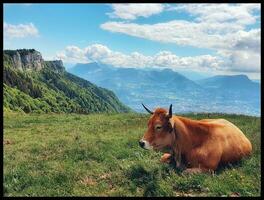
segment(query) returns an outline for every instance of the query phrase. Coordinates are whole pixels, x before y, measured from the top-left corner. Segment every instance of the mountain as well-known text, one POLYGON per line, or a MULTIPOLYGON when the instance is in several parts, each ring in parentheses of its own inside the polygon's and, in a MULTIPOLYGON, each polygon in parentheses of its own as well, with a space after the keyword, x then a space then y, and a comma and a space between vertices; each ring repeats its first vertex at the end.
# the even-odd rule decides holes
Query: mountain
POLYGON ((219 75, 212 77, 208 78, 197 81, 197 83, 214 93, 217 96, 224 96, 227 98, 252 101, 251 100, 261 99, 260 98, 260 84, 252 81, 245 75, 234 75, 230 76, 224 75, 219 75))
POLYGON ((245 90, 258 89, 259 84, 256 83, 251 80, 245 75, 237 75, 229 76, 223 75, 220 75, 216 76, 199 80, 196 82, 207 88, 215 88, 232 90, 236 90, 240 89, 245 90))
POLYGON ((62 61, 58 60, 52 61, 44 61, 40 53, 33 49, 21 49, 19 50, 4 50, 3 55, 3 61, 4 65, 3 74, 4 96, 4 107, 13 110, 22 110, 25 112, 48 112, 83 113, 106 112, 127 112, 132 110, 121 103, 112 91, 97 86, 88 81, 67 72, 64 67, 62 61))
POLYGON ((153 108, 160 106, 168 106, 170 102, 182 103, 181 111, 190 111, 191 107, 193 106, 187 98, 190 97, 200 99, 204 98, 203 93, 204 89, 199 85, 193 81, 170 69, 158 70, 127 68, 119 68, 107 65, 96 63, 89 63, 85 64, 76 64, 76 66, 69 69, 69 72, 88 80, 102 87, 105 87, 114 91, 120 100, 130 107, 137 111, 143 111, 142 102, 153 108))
MULTIPOLYGON (((253 115, 260 115, 260 84, 252 81, 245 75, 231 76, 216 76, 193 81, 187 78, 183 75, 170 69, 157 69, 123 68, 106 65, 99 63, 88 63, 84 64, 77 64, 73 67, 69 68, 68 71, 74 74, 92 82, 100 86, 113 90, 120 100, 133 109, 140 112, 145 112, 140 103, 145 103, 151 109, 160 106, 167 107, 172 103, 174 106, 174 111, 178 113, 195 112, 216 112, 233 113, 253 115)), ((197 78, 202 74, 188 74, 197 78)))
POLYGON ((180 74, 169 69, 159 70, 149 70, 130 68, 118 68, 102 64, 94 63, 89 63, 85 64, 76 64, 76 66, 67 70, 76 75, 86 79, 90 79, 92 82, 96 82, 100 85, 104 85, 108 86, 110 85, 119 87, 121 85, 126 86, 124 85, 129 85, 141 89, 147 84, 149 87, 151 83, 153 87, 157 86, 164 87, 163 89, 173 91, 180 88, 182 92, 183 91, 194 90, 199 90, 203 88, 201 86, 180 74))
POLYGON ((204 73, 193 71, 181 69, 176 71, 181 74, 187 78, 193 81, 196 81, 202 79, 209 78, 211 75, 208 73, 204 73))

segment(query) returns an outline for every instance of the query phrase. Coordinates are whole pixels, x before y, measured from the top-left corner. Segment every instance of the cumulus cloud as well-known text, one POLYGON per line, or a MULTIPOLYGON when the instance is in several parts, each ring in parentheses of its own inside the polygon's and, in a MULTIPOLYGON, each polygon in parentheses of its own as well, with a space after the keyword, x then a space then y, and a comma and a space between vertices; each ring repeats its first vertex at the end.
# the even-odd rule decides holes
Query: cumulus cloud
POLYGON ((85 56, 85 54, 84 50, 80 49, 79 47, 75 46, 71 45, 73 46, 67 46, 64 51, 60 52, 57 53, 56 58, 56 59, 63 60, 63 62, 68 63, 86 63, 91 61, 85 56))
POLYGON ((250 72, 259 73, 261 68, 260 61, 260 55, 261 57, 260 50, 260 29, 254 29, 247 32, 245 31, 239 31, 228 38, 228 48, 218 50, 218 54, 222 56, 227 60, 226 65, 229 69, 230 71, 241 72, 250 72))
MULTIPOLYGON (((123 33, 128 35, 142 38, 160 42, 167 43, 174 43, 178 45, 183 45, 183 46, 187 45, 202 48, 216 48, 223 47, 223 42, 225 38, 218 34, 207 34, 208 25, 204 24, 200 24, 195 22, 190 22, 182 20, 173 20, 173 21, 161 23, 153 24, 152 25, 146 24, 141 25, 141 24, 121 22, 107 22, 101 25, 101 28, 112 32, 116 32, 123 33)), ((217 28, 216 25, 212 28, 218 29, 224 25, 219 25, 217 28)), ((230 28, 231 29, 235 28, 232 25, 230 28)))
POLYGON ((84 51, 86 56, 90 58, 89 59, 97 61, 102 59, 107 58, 111 56, 112 52, 109 48, 103 45, 99 44, 94 44, 96 45, 91 45, 85 48, 84 51))
MULTIPOLYGON (((122 21, 111 21, 101 24, 101 28, 108 31, 121 33, 136 37, 142 38, 163 43, 173 43, 180 46, 191 46, 195 48, 206 48, 216 52, 218 58, 221 58, 222 62, 217 62, 214 66, 219 67, 221 63, 222 70, 237 71, 245 72, 244 71, 260 72, 260 28, 256 27, 249 30, 247 25, 256 25, 256 23, 259 18, 260 4, 172 4, 168 5, 162 11, 180 12, 184 12, 193 17, 191 20, 174 20, 153 24, 140 24, 122 21)), ((167 56, 166 58, 168 63, 173 59, 173 66, 175 60, 180 61, 173 55, 167 56)), ((184 62, 189 61, 185 57, 184 62)), ((210 57, 215 58, 215 56, 210 57)))
POLYGON ((184 46, 186 45, 201 48, 206 48, 215 50, 226 49, 233 49, 235 46, 238 47, 246 46, 250 49, 252 46, 255 50, 260 48, 260 29, 254 29, 248 32, 243 30, 231 24, 219 24, 215 23, 209 26, 209 25, 203 22, 199 23, 195 22, 190 22, 182 20, 174 20, 172 21, 163 23, 153 24, 152 25, 146 24, 140 25, 140 24, 121 22, 107 22, 101 25, 101 28, 113 32, 117 32, 122 33, 133 36, 151 40, 166 43, 174 43, 178 45, 184 46))
POLYGON ((254 11, 259 11, 260 9, 260 4, 179 4, 174 6, 170 6, 169 10, 183 11, 188 13, 196 17, 195 20, 200 22, 204 21, 213 23, 220 22, 222 23, 225 22, 236 24, 246 25, 249 24, 253 24, 257 21, 256 20, 258 17, 254 15, 254 11))
POLYGON ((39 36, 39 32, 37 28, 35 27, 33 23, 25 24, 21 24, 15 25, 4 22, 4 37, 9 38, 20 38, 31 37, 35 37, 39 36))
POLYGON ((110 13, 106 13, 112 18, 119 18, 127 20, 133 20, 139 17, 148 17, 152 15, 160 13, 164 10, 165 6, 161 4, 151 4, 153 3, 143 4, 145 3, 137 4, 128 3, 126 4, 112 4, 111 6, 114 11, 110 13))
POLYGON ((80 48, 76 46, 68 46, 62 51, 57 53, 56 59, 60 59, 67 63, 83 63, 96 62, 110 65, 118 67, 122 67, 126 68, 130 67, 135 68, 144 68, 148 67, 157 68, 169 68, 176 71, 179 70, 187 70, 208 72, 217 74, 218 73, 224 73, 229 74, 233 72, 236 73, 252 73, 259 74, 260 70, 260 54, 256 52, 252 51, 236 50, 238 51, 225 51, 219 52, 215 56, 211 55, 187 56, 183 57, 175 54, 169 51, 161 51, 153 55, 148 56, 138 52, 133 52, 129 54, 125 54, 121 52, 112 50, 106 46, 101 44, 93 44, 84 48, 80 48))
POLYGON ((219 57, 209 55, 205 55, 189 57, 181 57, 176 55, 169 51, 161 51, 151 56, 147 56, 142 54, 138 52, 133 52, 129 54, 125 54, 117 51, 114 51, 105 46, 101 44, 94 44, 82 49, 75 46, 68 46, 62 51, 57 54, 57 58, 62 60, 67 63, 86 62, 97 62, 111 65, 119 67, 126 67, 143 68, 147 67, 162 68, 168 68, 176 70, 181 69, 200 70, 208 71, 221 69, 223 62, 219 57))
POLYGON ((228 61, 229 59, 229 66, 232 66, 229 68, 233 71, 240 72, 247 72, 256 73, 260 72, 260 54, 254 52, 246 51, 234 51, 232 52, 231 52, 228 61))
POLYGON ((256 53, 260 53, 260 40, 261 36, 260 29, 253 29, 247 32, 245 31, 238 31, 234 36, 234 33, 232 37, 230 40, 234 42, 231 42, 231 49, 234 50, 238 50, 251 51, 256 53))
POLYGON ((153 63, 155 66, 174 69, 174 70, 181 69, 187 69, 197 71, 201 71, 199 70, 206 71, 212 71, 221 70, 221 65, 223 65, 224 64, 220 57, 213 56, 209 55, 205 55, 195 56, 180 57, 176 55, 169 51, 161 51, 152 57, 153 59, 153 63))

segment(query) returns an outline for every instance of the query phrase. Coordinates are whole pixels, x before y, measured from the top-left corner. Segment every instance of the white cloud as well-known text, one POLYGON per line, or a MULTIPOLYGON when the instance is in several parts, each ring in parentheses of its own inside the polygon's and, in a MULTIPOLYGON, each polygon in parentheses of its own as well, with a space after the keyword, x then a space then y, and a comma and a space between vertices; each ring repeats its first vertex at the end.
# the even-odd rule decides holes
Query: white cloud
POLYGON ((231 47, 232 50, 238 50, 251 51, 256 53, 260 53, 260 40, 261 36, 260 29, 253 29, 247 32, 245 31, 239 31, 234 35, 232 36, 231 41, 233 41, 231 47))
POLYGON ((161 51, 151 56, 147 56, 138 52, 134 52, 127 54, 112 50, 101 44, 94 44, 82 49, 78 48, 68 47, 63 51, 59 55, 65 60, 69 59, 76 62, 91 62, 93 61, 120 67, 129 67, 142 68, 146 67, 169 68, 176 70, 187 69, 198 71, 205 71, 225 74, 242 73, 260 75, 260 28, 256 27, 249 30, 247 29, 248 25, 255 25, 259 18, 260 4, 162 4, 112 4, 113 12, 107 14, 113 18, 118 18, 126 21, 111 21, 101 24, 101 28, 108 31, 122 33, 132 36, 146 39, 163 43, 172 43, 182 46, 188 45, 197 48, 206 48, 216 52, 214 55, 206 55, 181 57, 169 51, 161 51), (165 11, 170 12, 185 12, 191 16, 191 20, 174 20, 152 24, 140 24, 128 22, 139 17, 148 17, 165 11))
POLYGON ((218 22, 229 22, 231 23, 245 25, 250 24, 254 24, 256 21, 257 16, 254 16, 253 12, 257 10, 260 10, 260 4, 178 4, 180 5, 172 6, 171 5, 170 10, 183 11, 184 11, 196 17, 196 21, 202 22, 203 21, 214 23, 218 22))
POLYGON ((260 50, 260 29, 254 29, 247 32, 245 31, 239 31, 231 36, 230 37, 228 43, 229 43, 228 48, 224 49, 218 50, 218 54, 222 56, 227 60, 226 65, 231 71, 242 72, 250 72, 259 73, 261 68, 260 61, 260 55, 261 57, 260 50))
POLYGON ((206 24, 207 28, 208 26, 207 32, 209 35, 213 33, 222 36, 223 40, 220 41, 225 43, 221 46, 214 46, 215 49, 225 49, 240 50, 245 47, 244 50, 255 51, 259 52, 260 48, 260 28, 257 28, 247 31, 246 30, 247 25, 254 25, 259 17, 260 4, 203 4, 205 5, 197 4, 181 5, 178 8, 182 9, 195 16, 196 16, 195 20, 201 24, 206 24), (213 27, 217 27, 220 29, 213 29, 213 27))
POLYGON ((187 69, 195 71, 209 71, 214 70, 212 71, 220 70, 222 65, 225 63, 219 57, 208 55, 192 56, 184 57, 180 57, 176 55, 169 51, 162 51, 153 56, 153 62, 154 66, 155 66, 174 69, 174 70, 181 69, 187 69))
POLYGON ((85 51, 76 46, 67 46, 64 51, 60 52, 57 53, 56 58, 57 59, 63 60, 63 62, 68 63, 85 63, 90 62, 85 55, 85 51))
POLYGON ((191 56, 181 57, 169 51, 162 51, 150 56, 145 55, 138 52, 134 52, 127 54, 109 49, 108 47, 101 44, 94 44, 82 49, 76 46, 68 46, 62 51, 57 53, 56 59, 60 59, 67 63, 80 63, 97 62, 118 67, 124 67, 143 68, 147 67, 158 68, 169 68, 175 70, 191 70, 193 71, 226 74, 242 73, 246 74, 250 73, 257 77, 260 71, 260 54, 253 51, 246 51, 242 50, 232 51, 227 51, 219 52, 217 56, 207 55, 191 56))
POLYGON ((240 26, 236 26, 232 24, 216 23, 210 25, 203 22, 199 23, 195 22, 190 22, 182 20, 175 20, 168 22, 155 24, 151 25, 147 24, 140 25, 140 24, 120 22, 107 22, 101 25, 101 28, 113 32, 117 32, 122 33, 133 36, 155 41, 166 43, 174 43, 183 46, 187 45, 200 48, 206 48, 215 50, 226 49, 233 49, 237 45, 242 45, 241 48, 244 44, 243 43, 244 41, 249 49, 252 47, 255 49, 260 49, 260 29, 254 29, 248 32, 240 29, 242 28, 240 26))
POLYGON ((57 53, 57 58, 62 60, 67 63, 88 62, 98 62, 115 66, 120 67, 126 67, 143 68, 147 67, 166 68, 170 68, 175 70, 180 69, 184 69, 188 68, 191 70, 202 70, 206 71, 215 70, 219 70, 221 65, 223 62, 220 58, 213 56, 209 55, 205 55, 190 57, 180 57, 176 55, 169 51, 161 51, 156 54, 151 56, 147 56, 142 54, 138 52, 133 52, 130 54, 125 54, 117 51, 113 51, 107 47, 103 45, 99 44, 94 44, 82 49, 75 46, 68 46, 64 51, 57 53))
MULTIPOLYGON (((223 46, 223 40, 222 36, 218 34, 207 34, 208 25, 204 24, 200 24, 195 22, 190 22, 182 20, 174 20, 172 21, 163 23, 151 24, 153 25, 146 24, 140 25, 140 24, 120 22, 107 22, 101 25, 101 28, 113 32, 117 32, 127 34, 133 36, 151 40, 166 43, 174 43, 178 45, 188 45, 201 48, 215 48, 223 46)), ((222 25, 217 26, 217 24, 210 29, 220 29, 222 25)), ((236 27, 231 26, 230 29, 234 29, 236 27)))
POLYGON ((146 4, 142 3, 140 4, 129 3, 125 4, 112 4, 112 7, 114 11, 111 13, 106 13, 112 18, 119 18, 127 20, 133 20, 139 17, 148 17, 152 15, 160 13, 164 10, 165 6, 161 4, 156 4, 148 3, 146 4))
MULTIPOLYGON (((206 48, 216 52, 221 61, 213 64, 217 69, 220 65, 223 70, 249 72, 260 72, 260 28, 256 27, 250 30, 246 29, 248 25, 256 25, 256 23, 259 18, 260 4, 175 4, 166 5, 165 11, 176 12, 185 12, 192 16, 193 20, 174 20, 153 24, 140 24, 128 22, 121 22, 111 21, 101 24, 101 28, 108 31, 121 33, 136 37, 142 38, 163 43, 171 43, 182 46, 191 46, 195 48, 206 48)), ((177 55, 168 55, 163 59, 163 63, 171 63, 172 67, 176 62, 175 61, 179 62, 179 59, 175 57, 177 55)), ((191 58, 180 59, 184 63, 190 63, 191 58)), ((158 59, 156 63, 161 62, 158 59)), ((197 59, 195 63, 199 63, 197 59)), ((201 58, 200 59, 200 63, 202 63, 201 58)), ((215 58, 215 56, 210 57, 215 58)))
POLYGON ((103 45, 99 44, 94 44, 96 45, 92 45, 85 48, 84 51, 86 56, 89 57, 90 60, 95 60, 95 61, 103 59, 108 57, 111 56, 111 50, 107 47, 103 45))
POLYGON ((260 54, 254 52, 246 51, 233 51, 229 57, 230 62, 230 66, 232 66, 232 71, 243 72, 252 72, 257 73, 255 72, 260 72, 260 54))
POLYGON ((9 24, 5 22, 4 23, 4 37, 9 38, 20 38, 31 37, 35 37, 39 36, 39 32, 37 28, 35 27, 33 23, 25 24, 21 24, 15 25, 9 24))

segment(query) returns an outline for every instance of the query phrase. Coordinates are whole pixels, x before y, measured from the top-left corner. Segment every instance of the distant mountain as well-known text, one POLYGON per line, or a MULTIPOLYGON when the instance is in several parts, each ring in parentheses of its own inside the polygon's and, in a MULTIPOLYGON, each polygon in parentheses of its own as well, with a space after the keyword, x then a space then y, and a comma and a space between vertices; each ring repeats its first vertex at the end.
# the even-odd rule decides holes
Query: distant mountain
POLYGON ((3 72, 4 96, 4 107, 13 110, 22 110, 25 112, 50 112, 83 113, 106 112, 129 112, 131 109, 121 103, 112 91, 99 87, 98 87, 90 82, 65 71, 62 61, 58 60, 54 61, 44 61, 40 53, 33 49, 22 49, 18 50, 4 50, 3 54, 4 68, 3 72))
POLYGON ((218 75, 220 76, 216 76, 196 81, 198 84, 214 93, 217 96, 224 96, 229 99, 233 99, 246 100, 251 101, 255 99, 260 99, 260 84, 252 81, 245 75, 234 75, 230 76, 224 75, 218 75))
POLYGON ((144 86, 144 84, 152 84, 158 86, 164 85, 166 90, 173 90, 176 88, 180 88, 181 90, 196 89, 203 89, 198 84, 188 79, 180 74, 169 69, 159 70, 161 71, 139 69, 131 68, 116 68, 111 66, 95 63, 89 63, 85 64, 78 64, 74 67, 70 68, 68 71, 76 75, 84 78, 89 79, 93 82, 101 83, 106 85, 113 84, 117 86, 121 84, 121 83, 126 84, 134 84, 144 86))
POLYGON ((158 105, 166 107, 169 102, 177 102, 191 94, 195 97, 200 95, 203 90, 201 86, 178 73, 169 69, 159 70, 160 71, 129 68, 118 68, 106 65, 95 63, 90 63, 86 64, 78 64, 69 70, 69 72, 88 80, 102 87, 105 87, 114 91, 120 99, 124 103, 135 110, 142 111, 141 101, 149 105, 150 106, 155 107, 158 105))
POLYGON ((177 70, 177 72, 181 74, 187 78, 193 81, 195 81, 211 77, 212 76, 208 73, 202 73, 194 71, 186 70, 184 70, 180 69, 182 70, 177 70))
POLYGON ((217 76, 216 76, 200 80, 197 81, 197 84, 198 83, 204 87, 209 88, 215 88, 229 90, 244 90, 259 89, 259 84, 256 83, 251 80, 245 75, 237 75, 229 76, 223 75, 219 75, 217 76))
MULTIPOLYGON (((187 78, 181 74, 170 69, 156 69, 122 68, 96 63, 89 63, 85 64, 77 64, 67 71, 88 80, 100 86, 113 90, 117 95, 120 100, 133 109, 140 112, 144 111, 141 105, 142 102, 152 108, 160 106, 167 107, 172 103, 174 106, 174 111, 179 113, 184 112, 219 112, 234 113, 254 115, 260 115, 260 85, 252 81, 245 75, 231 76, 217 76, 194 81, 187 78)), ((193 77, 198 78, 197 74, 193 77)))

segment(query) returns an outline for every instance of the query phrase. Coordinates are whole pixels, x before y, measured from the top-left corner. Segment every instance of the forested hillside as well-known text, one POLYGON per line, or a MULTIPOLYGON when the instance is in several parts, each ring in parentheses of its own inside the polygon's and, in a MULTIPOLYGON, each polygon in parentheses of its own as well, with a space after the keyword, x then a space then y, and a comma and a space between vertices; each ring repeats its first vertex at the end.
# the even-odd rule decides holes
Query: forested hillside
POLYGON ((22 110, 27 113, 32 112, 36 112, 40 113, 44 112, 69 113, 84 113, 107 112, 127 112, 131 110, 121 103, 112 91, 99 87, 85 80, 66 72, 61 61, 44 61, 40 53, 33 49, 23 49, 19 50, 5 50, 3 56, 3 64, 4 62, 3 73, 4 101, 4 108, 17 111, 22 110))

